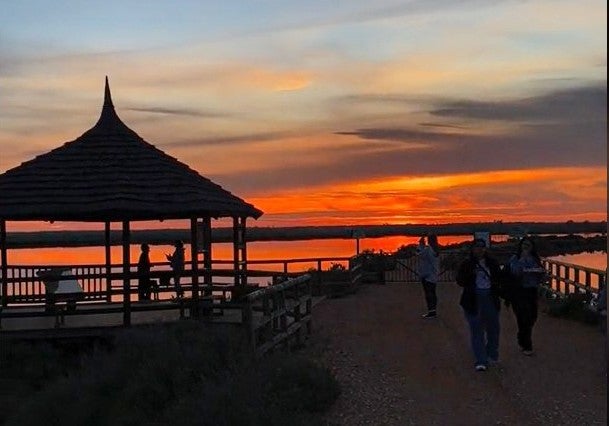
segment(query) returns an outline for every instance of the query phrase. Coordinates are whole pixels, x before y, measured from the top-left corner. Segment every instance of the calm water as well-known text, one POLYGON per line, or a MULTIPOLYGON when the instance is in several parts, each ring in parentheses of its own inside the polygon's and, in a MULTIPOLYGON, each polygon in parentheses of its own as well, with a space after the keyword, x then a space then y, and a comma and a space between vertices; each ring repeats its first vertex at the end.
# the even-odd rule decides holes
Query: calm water
MULTIPOLYGON (((356 241, 343 239, 328 239, 324 240, 288 241, 253 242, 248 243, 248 260, 256 260, 333 257, 346 257, 353 256, 356 252, 356 241)), ((105 260, 103 247, 84 247, 80 248, 50 248, 10 250, 8 254, 9 265, 28 265, 103 264, 105 260)), ((368 238, 360 240, 360 250, 373 249, 377 251, 381 250, 389 252, 394 251, 400 246, 417 243, 418 237, 391 236, 378 238, 368 238)), ((553 259, 600 269, 607 269, 607 255, 604 251, 552 257, 553 259)), ((224 259, 228 260, 232 259, 233 252, 232 243, 215 243, 212 248, 214 260, 224 259)), ((173 247, 169 245, 151 245, 150 257, 152 262, 166 262, 165 254, 173 252, 173 247)), ((439 243, 443 245, 472 240, 470 235, 439 237, 439 243)), ((122 263, 122 248, 114 245, 111 249, 112 263, 122 263)), ((137 262, 140 251, 139 245, 132 245, 130 252, 131 262, 137 262)), ((299 267, 294 270, 305 269, 316 265, 311 263, 303 264, 299 267)), ((190 247, 186 246, 186 257, 190 259, 190 247)), ((497 240, 501 240, 503 236, 496 236, 497 240)))
POLYGON ((598 252, 582 253, 570 255, 555 256, 550 258, 555 260, 589 267, 602 270, 607 270, 607 252, 596 251, 598 252))
MULTIPOLYGON (((317 240, 285 241, 251 242, 247 244, 248 260, 258 260, 300 258, 338 257, 346 257, 353 256, 356 252, 356 241, 347 239, 321 239, 317 240)), ((50 248, 9 250, 9 264, 19 265, 24 264, 44 265, 65 264, 99 264, 105 261, 103 247, 83 247, 79 248, 50 248)), ((414 244, 418 242, 418 237, 389 236, 390 237, 360 239, 360 251, 371 249, 377 251, 381 250, 391 252, 403 245, 414 244)), ((233 248, 231 243, 214 243, 212 248, 214 260, 222 259, 231 260, 233 255, 233 248)), ((152 262, 166 262, 165 255, 174 251, 171 245, 151 245, 150 258, 152 262)), ((450 244, 470 240, 470 235, 438 237, 439 244, 450 244)), ((114 245, 111 249, 112 263, 120 263, 122 258, 122 247, 114 245)), ((130 252, 131 260, 136 262, 140 252, 140 245, 132 245, 130 252)), ((186 245, 186 257, 190 258, 190 246, 186 245)))

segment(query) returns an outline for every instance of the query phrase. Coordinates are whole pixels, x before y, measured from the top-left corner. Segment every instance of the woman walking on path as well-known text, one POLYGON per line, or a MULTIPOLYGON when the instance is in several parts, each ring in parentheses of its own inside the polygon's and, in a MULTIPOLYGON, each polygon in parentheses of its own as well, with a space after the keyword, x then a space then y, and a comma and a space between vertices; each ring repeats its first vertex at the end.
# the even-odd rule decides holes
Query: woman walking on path
POLYGON ((427 236, 428 245, 425 245, 425 240, 423 236, 419 241, 419 245, 417 249, 417 254, 419 258, 418 267, 418 273, 421 280, 427 305, 428 312, 422 316, 427 319, 436 317, 437 302, 436 287, 438 279, 439 265, 439 247, 436 235, 431 234, 427 236))
POLYGON ((183 296, 183 291, 181 287, 180 280, 182 273, 183 275, 185 260, 184 249, 182 241, 177 240, 174 245, 175 249, 172 255, 167 254, 166 257, 169 262, 173 272, 174 283, 176 291, 176 297, 179 298, 183 296))
POLYGON ((500 359, 498 354, 500 326, 499 319, 500 302, 499 297, 500 290, 499 283, 501 271, 498 263, 486 253, 487 249, 485 241, 481 239, 475 239, 472 245, 470 256, 460 266, 457 275, 456 281, 459 286, 464 287, 460 302, 470 329, 471 344, 475 359, 475 371, 485 371, 489 362, 494 363, 500 359))
POLYGON ((546 272, 542 265, 541 260, 536 251, 534 243, 530 238, 524 237, 519 242, 517 254, 510 259, 509 265, 511 274, 515 277, 516 281, 513 291, 512 306, 517 320, 518 328, 517 340, 523 354, 529 356, 533 354, 532 335, 532 331, 538 315, 538 290, 541 283, 545 281, 546 277, 546 272))

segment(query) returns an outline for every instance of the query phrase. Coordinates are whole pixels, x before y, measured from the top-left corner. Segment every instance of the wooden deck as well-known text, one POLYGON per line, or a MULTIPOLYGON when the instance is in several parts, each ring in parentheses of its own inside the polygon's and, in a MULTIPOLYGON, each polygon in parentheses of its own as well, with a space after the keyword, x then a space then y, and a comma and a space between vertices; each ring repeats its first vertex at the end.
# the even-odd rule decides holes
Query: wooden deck
MULTIPOLYGON (((0 330, 0 337, 24 337, 78 334, 99 333, 99 329, 118 327, 123 327, 122 303, 108 303, 87 305, 87 311, 117 309, 115 313, 96 313, 79 314, 78 308, 74 314, 65 315, 65 322, 58 327, 55 326, 55 315, 44 315, 44 307, 10 307, 3 310, 2 328, 0 330), (24 314, 24 317, 8 317, 14 313, 24 314), (32 316, 38 313, 40 316, 32 316), (78 329, 82 329, 79 333, 78 329)), ((180 317, 179 309, 176 303, 169 301, 152 301, 133 303, 132 324, 136 326, 178 321, 180 317), (143 308, 147 310, 137 310, 143 308)), ((238 325, 243 322, 241 305, 235 304, 233 309, 221 308, 214 309, 214 314, 202 317, 207 322, 238 325)), ((256 324, 264 323, 264 312, 254 311, 254 320, 256 324)), ((325 296, 312 297, 312 305, 315 306, 323 300, 325 296)), ((289 302, 287 308, 294 307, 289 302)))
MULTIPOLYGON (((202 297, 195 303, 190 299, 135 302, 131 305, 131 327, 137 327, 178 321, 184 319, 203 321, 214 326, 235 326, 242 330, 255 356, 261 356, 278 346, 288 346, 301 343, 305 336, 311 333, 312 307, 326 297, 311 297, 311 276, 306 274, 269 287, 259 289, 242 298, 238 303, 215 299, 211 297, 202 297)), ((75 309, 69 309, 67 305, 57 305, 47 310, 45 305, 13 306, 2 309, 1 320, 0 340, 16 340, 79 338, 102 338, 111 337, 125 329, 123 303, 97 303, 77 303, 75 309)))

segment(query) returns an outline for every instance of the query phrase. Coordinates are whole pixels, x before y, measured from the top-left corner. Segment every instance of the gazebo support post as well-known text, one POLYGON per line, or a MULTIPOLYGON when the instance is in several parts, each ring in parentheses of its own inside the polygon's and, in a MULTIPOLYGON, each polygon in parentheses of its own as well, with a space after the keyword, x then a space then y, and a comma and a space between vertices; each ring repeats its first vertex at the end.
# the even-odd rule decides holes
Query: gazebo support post
POLYGON ((110 230, 111 226, 109 221, 105 221, 105 230, 104 234, 105 238, 105 261, 106 283, 106 298, 107 302, 111 302, 111 293, 112 289, 111 274, 111 251, 110 230))
POLYGON ((202 222, 203 232, 203 240, 202 244, 203 250, 204 283, 205 289, 205 295, 212 296, 212 254, 211 217, 204 217, 202 222))
POLYGON ((122 237, 123 259, 123 326, 130 326, 131 322, 131 312, 130 289, 130 236, 129 221, 123 221, 122 226, 122 237))
POLYGON ((247 284, 247 253, 246 230, 246 217, 242 217, 240 223, 240 239, 241 247, 240 245, 241 253, 241 278, 244 285, 247 284))
POLYGON ((192 302, 191 315, 197 319, 199 315, 199 305, 198 301, 199 297, 199 290, 198 251, 197 219, 196 217, 192 217, 190 221, 191 229, 191 262, 192 284, 192 302))
POLYGON ((240 282, 239 277, 239 260, 238 237, 238 218, 233 216, 233 262, 234 284, 235 286, 239 286, 240 282))
POLYGON ((233 227, 234 271, 234 280, 235 286, 243 286, 247 284, 247 272, 245 241, 245 218, 241 217, 233 217, 233 227))
POLYGON ((1 303, 2 307, 6 307, 8 304, 8 276, 7 253, 6 230, 6 220, 0 220, 0 255, 2 278, 2 282, 1 286, 2 292, 2 299, 1 303))

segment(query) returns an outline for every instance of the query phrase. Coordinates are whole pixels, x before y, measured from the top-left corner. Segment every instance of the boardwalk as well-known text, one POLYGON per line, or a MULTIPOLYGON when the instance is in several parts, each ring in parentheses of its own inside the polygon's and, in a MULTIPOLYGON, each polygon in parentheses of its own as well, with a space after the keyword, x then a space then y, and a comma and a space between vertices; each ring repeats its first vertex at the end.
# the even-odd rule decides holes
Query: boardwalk
POLYGON ((474 372, 465 322, 458 304, 459 289, 453 284, 441 284, 438 289, 440 317, 435 320, 424 320, 420 318, 424 305, 422 290, 415 284, 392 283, 385 286, 365 286, 354 296, 325 301, 316 307, 314 314, 314 348, 320 350, 321 356, 335 372, 343 388, 343 393, 328 416, 331 424, 352 425, 469 425, 510 424, 529 425, 552 424, 606 424, 607 380, 603 369, 604 337, 597 329, 567 320, 551 318, 541 313, 534 336, 537 353, 532 357, 525 357, 519 353, 515 340, 515 320, 511 311, 501 309, 502 332, 500 352, 501 364, 484 373, 474 372))

